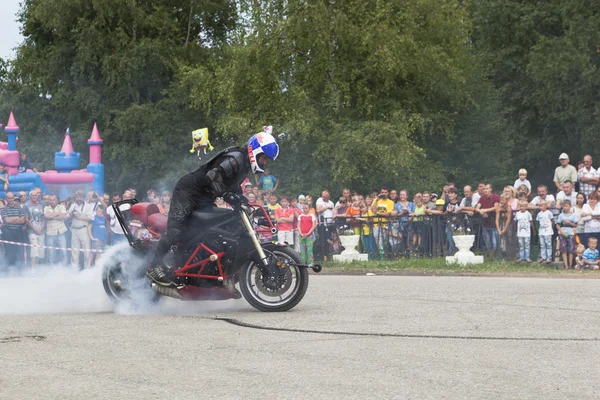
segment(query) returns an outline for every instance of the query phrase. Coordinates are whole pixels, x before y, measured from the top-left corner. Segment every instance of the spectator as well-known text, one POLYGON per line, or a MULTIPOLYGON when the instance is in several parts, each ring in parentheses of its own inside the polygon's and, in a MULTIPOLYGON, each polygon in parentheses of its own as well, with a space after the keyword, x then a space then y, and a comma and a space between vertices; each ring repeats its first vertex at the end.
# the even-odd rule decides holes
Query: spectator
POLYGON ((164 207, 163 207, 161 202, 161 198, 155 190, 151 189, 147 192, 149 202, 150 202, 158 207, 160 213, 163 214, 165 213, 164 207))
POLYGON ((49 199, 50 195, 48 194, 43 194, 42 197, 42 201, 44 205, 48 205, 49 201, 49 199))
POLYGON ((569 200, 572 204, 576 204, 576 198, 578 193, 574 191, 573 183, 569 181, 565 181, 562 185, 562 189, 557 195, 556 200, 556 208, 562 208, 561 204, 565 200, 569 200))
MULTIPOLYGON (((171 201, 171 192, 167 190, 163 190, 161 194, 161 203, 163 210, 163 214, 168 215, 170 209, 171 201)), ((252 192, 247 192, 250 193, 252 192)))
MULTIPOLYGON (((0 210, 0 215, 2 218, 3 223, 2 228, 3 240, 22 243, 22 232, 25 225, 25 214, 23 208, 16 203, 14 193, 10 192, 6 192, 6 206, 0 210)), ((19 258, 19 253, 23 251, 22 246, 5 243, 4 245, 6 260, 8 266, 15 266, 19 258)))
POLYGON ((233 209, 232 208, 228 203, 226 203, 222 197, 217 197, 215 201, 215 204, 217 208, 229 209, 233 209))
POLYGON ((297 204, 297 208, 298 208, 301 213, 302 211, 302 207, 304 203, 305 205, 306 199, 306 197, 302 194, 298 196, 297 204))
POLYGON ((455 187, 450 187, 447 192, 447 196, 449 200, 444 206, 444 213, 446 217, 446 237, 449 249, 449 254, 454 254, 456 250, 455 244, 453 238, 453 228, 459 224, 458 216, 460 205, 460 200, 458 197, 458 192, 455 187))
POLYGON ((552 262, 552 242, 554 218, 553 214, 547 209, 548 203, 544 200, 539 201, 539 211, 536 218, 539 224, 540 255, 540 257, 537 262, 549 264, 552 262))
POLYGON ((251 204, 256 204, 257 201, 256 196, 253 192, 250 192, 246 194, 248 201, 251 204))
POLYGON ((569 269, 573 262, 573 257, 575 250, 575 239, 574 241, 575 230, 578 220, 577 216, 571 211, 571 201, 567 199, 562 202, 562 212, 558 217, 556 223, 556 227, 560 236, 559 235, 560 247, 560 251, 562 256, 564 269, 569 269))
POLYGON ((36 170, 28 159, 26 154, 24 152, 20 152, 20 159, 18 168, 18 172, 21 173, 28 171, 26 170, 31 170, 36 173, 38 173, 38 171, 36 170))
POLYGON ((361 238, 364 250, 368 253, 369 259, 373 260, 376 259, 375 246, 375 242, 373 233, 371 228, 372 226, 372 218, 376 215, 368 208, 366 203, 362 202, 359 206, 361 211, 360 218, 356 218, 362 223, 362 231, 361 238))
POLYGON ((459 208, 459 212, 465 213, 469 216, 473 216, 479 199, 475 197, 476 193, 474 194, 471 185, 466 185, 463 189, 464 198, 461 201, 459 208))
POLYGON ((311 195, 306 195, 305 200, 306 204, 308 204, 310 208, 310 213, 316 216, 317 218, 317 213, 315 208, 313 206, 313 199, 311 195))
POLYGON ((270 194, 268 197, 269 204, 268 202, 267 208, 272 216, 276 215, 274 214, 277 209, 281 207, 279 203, 277 202, 278 198, 275 194, 270 194))
POLYGON ((588 240, 588 249, 586 249, 582 256, 584 265, 588 268, 591 268, 595 270, 600 270, 600 259, 599 261, 600 256, 599 252, 597 248, 598 239, 594 237, 590 237, 588 240))
MULTIPOLYGON (((89 223, 87 228, 88 230, 88 234, 91 240, 93 250, 101 251, 105 249, 107 238, 106 220, 104 216, 104 208, 102 205, 98 205, 95 210, 94 220, 89 223)), ((97 253, 90 253, 90 265, 94 265, 97 258, 97 253)))
POLYGON ((361 213, 360 206, 361 202, 358 195, 354 195, 352 198, 352 202, 351 206, 347 208, 346 212, 346 216, 353 219, 350 223, 356 235, 360 235, 360 223, 355 222, 354 218, 359 217, 361 213))
POLYGON ((289 205, 290 209, 294 211, 294 217, 292 223, 293 227, 292 231, 294 236, 294 250, 299 253, 300 249, 299 244, 299 233, 297 228, 298 220, 298 216, 303 213, 298 208, 298 203, 296 198, 290 195, 289 200, 289 205))
POLYGON ((598 204, 598 200, 599 196, 597 192, 593 192, 589 195, 587 204, 584 205, 582 209, 582 218, 584 222, 585 237, 597 236, 600 231, 600 204, 598 204))
POLYGON ((92 210, 95 214, 96 207, 101 206, 106 207, 105 201, 103 196, 99 196, 97 192, 93 191, 88 191, 87 196, 87 203, 91 205, 92 210))
POLYGON ((583 234, 585 232, 584 227, 584 222, 582 216, 583 209, 583 205, 587 203, 587 197, 582 193, 578 193, 574 207, 571 208, 578 220, 577 226, 575 231, 577 235, 583 234))
MULTIPOLYGON (((371 211, 378 217, 389 217, 394 210, 394 202, 388 198, 389 192, 388 188, 384 186, 381 189, 380 193, 371 205, 371 211)), ((374 218, 373 232, 375 239, 376 249, 380 254, 385 250, 384 247, 388 240, 387 224, 388 218, 374 218)))
POLYGON ((5 168, 4 164, 0 163, 0 182, 3 182, 4 186, 4 191, 8 191, 9 185, 9 175, 5 168))
POLYGON ((252 183, 248 180, 243 186, 243 194, 245 195, 250 192, 252 192, 253 188, 253 187, 252 183))
POLYGON ((566 153, 562 153, 559 157, 559 160, 561 165, 555 169, 554 179, 553 180, 556 187, 558 191, 560 191, 563 183, 567 181, 576 182, 578 173, 575 167, 569 164, 569 158, 566 153))
POLYGON ((280 182, 276 177, 270 174, 270 169, 265 167, 264 173, 260 177, 256 176, 257 180, 256 184, 260 186, 264 192, 272 191, 276 191, 280 182))
POLYGON ((43 246, 45 245, 45 226, 46 222, 44 216, 44 206, 39 201, 39 192, 33 189, 30 193, 30 201, 26 203, 26 212, 25 216, 28 229, 29 242, 32 246, 30 252, 31 266, 34 271, 39 259, 44 259, 45 255, 45 250, 43 246))
POLYGON ((509 203, 509 197, 504 193, 499 197, 500 201, 495 212, 495 222, 498 233, 498 236, 500 240, 500 248, 503 254, 503 259, 513 259, 512 255, 514 251, 513 234, 511 227, 511 222, 513 221, 512 214, 512 209, 509 203))
POLYGON ((87 228, 89 223, 94 220, 94 212, 91 204, 84 202, 84 195, 83 191, 78 190, 75 195, 75 201, 69 209, 67 216, 71 221, 71 261, 74 268, 79 268, 80 253, 82 250, 84 261, 83 268, 89 268, 90 264, 89 259, 90 239, 87 228))
POLYGON ((507 203, 510 207, 513 212, 517 210, 519 208, 518 205, 517 193, 516 189, 512 186, 509 185, 504 187, 503 193, 507 198, 507 203))
POLYGON ((394 206, 394 210, 393 215, 399 215, 399 220, 398 218, 400 233, 404 242, 406 248, 408 247, 410 218, 415 210, 415 203, 408 201, 408 190, 401 190, 399 193, 398 200, 394 206))
POLYGON ((108 193, 104 193, 102 196, 102 202, 105 208, 110 204, 110 195, 108 193))
POLYGON ((476 209, 476 212, 480 213, 483 219, 482 234, 486 251, 492 260, 496 260, 497 240, 497 232, 495 226, 495 212, 499 203, 499 196, 492 192, 492 184, 486 183, 484 187, 484 194, 480 199, 476 209))
POLYGON ((473 196, 478 195, 480 199, 485 193, 485 189, 486 183, 480 183, 478 184, 477 193, 473 196))
POLYGON ((391 200, 395 203, 399 202, 398 201, 398 192, 395 190, 391 190, 390 193, 390 197, 389 195, 390 200, 391 200))
POLYGON ((600 183, 600 175, 598 171, 592 167, 592 158, 590 155, 586 155, 583 160, 584 165, 578 172, 578 179, 581 192, 587 197, 592 192, 596 190, 596 186, 600 183))
POLYGON ((59 261, 58 254, 62 255, 62 259, 66 264, 67 260, 67 251, 66 249, 67 243, 65 234, 67 230, 67 228, 64 222, 67 217, 67 213, 65 207, 59 203, 57 196, 53 194, 48 197, 48 204, 44 209, 44 216, 47 222, 46 235, 46 241, 48 246, 53 247, 60 248, 60 250, 54 249, 50 249, 49 254, 49 262, 55 264, 59 261))
POLYGON ((531 191, 526 185, 520 185, 517 189, 517 198, 520 198, 520 195, 523 194, 525 195, 525 199, 529 202, 530 195, 531 191))
POLYGON ((340 197, 334 208, 333 212, 333 216, 334 218, 340 216, 345 216, 348 209, 347 198, 343 197, 340 197))
POLYGON ((424 207, 425 205, 426 210, 435 210, 435 202, 431 201, 431 194, 428 192, 423 192, 422 196, 424 207))
POLYGON ((123 199, 136 199, 137 197, 137 189, 132 187, 125 191, 125 192, 123 196, 123 199), (125 197, 125 193, 128 191, 129 193, 128 198, 125 197))
POLYGON ((321 223, 328 223, 328 224, 332 223, 334 204, 330 200, 330 194, 326 189, 322 194, 321 198, 317 199, 316 205, 316 209, 318 217, 318 221, 321 223))
POLYGON ((411 245, 413 249, 420 249, 422 240, 423 228, 424 222, 424 218, 426 211, 426 207, 423 201, 423 195, 415 196, 415 208, 413 214, 411 218, 412 236, 412 245, 411 245))
POLYGON ((314 233, 317 226, 317 220, 315 215, 311 213, 309 204, 302 204, 302 214, 298 216, 298 226, 300 249, 300 254, 303 262, 307 264, 311 264, 314 262, 313 255, 314 233))
POLYGON ((526 169, 522 168, 518 172, 519 177, 515 182, 513 186, 515 189, 520 190, 519 189, 521 185, 525 185, 527 187, 528 191, 528 197, 531 193, 531 188, 532 188, 531 184, 527 179, 527 174, 528 174, 526 169))
MULTIPOLYGON (((351 198, 351 193, 350 189, 346 188, 344 188, 340 197, 344 197, 349 203, 351 198)), ((340 201, 336 202, 335 207, 338 207, 339 203, 339 202, 340 201)))
POLYGON ((519 244, 519 261, 531 263, 532 261, 530 257, 531 233, 535 231, 531 214, 527 209, 528 205, 527 201, 523 200, 519 202, 519 210, 515 215, 514 219, 517 224, 517 236, 519 244))
POLYGON ((554 195, 548 194, 548 190, 547 186, 543 185, 539 185, 537 188, 537 196, 532 200, 530 204, 530 208, 538 209, 539 204, 542 200, 546 202, 546 208, 554 208, 555 204, 555 200, 554 195))
POLYGON ((579 244, 576 249, 575 266, 576 271, 577 270, 581 270, 586 268, 583 258, 583 254, 585 251, 585 246, 581 244, 579 244))
POLYGON ((293 246, 294 244, 294 239, 293 222, 296 217, 296 210, 290 207, 289 206, 289 199, 284 195, 281 199, 281 206, 275 210, 275 215, 278 226, 278 238, 279 242, 283 242, 293 246))
MULTIPOLYGON (((107 209, 106 213, 109 219, 109 225, 110 241, 112 245, 117 245, 115 244, 121 243, 127 240, 122 227, 117 218, 114 210, 112 206, 107 209)), ((112 192, 111 197, 112 203, 113 205, 123 200, 118 192, 112 192)))

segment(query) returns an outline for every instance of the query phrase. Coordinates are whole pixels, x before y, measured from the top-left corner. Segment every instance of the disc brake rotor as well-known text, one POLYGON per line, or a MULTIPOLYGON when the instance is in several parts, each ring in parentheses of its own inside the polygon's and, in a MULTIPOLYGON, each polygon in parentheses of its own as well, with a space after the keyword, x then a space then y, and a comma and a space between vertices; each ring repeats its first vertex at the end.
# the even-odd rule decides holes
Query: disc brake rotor
POLYGON ((292 273, 289 267, 287 265, 284 272, 275 276, 270 276, 264 275, 262 271, 257 268, 255 275, 255 280, 258 290, 262 293, 269 296, 277 296, 287 291, 290 287, 292 283, 292 273))

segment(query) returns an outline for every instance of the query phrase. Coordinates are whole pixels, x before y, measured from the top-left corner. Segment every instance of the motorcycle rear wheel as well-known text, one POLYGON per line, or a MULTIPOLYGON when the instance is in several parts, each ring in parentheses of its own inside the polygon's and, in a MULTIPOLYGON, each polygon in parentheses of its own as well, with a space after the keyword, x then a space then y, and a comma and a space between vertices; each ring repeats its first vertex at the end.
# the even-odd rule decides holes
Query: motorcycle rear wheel
POLYGON ((280 293, 276 291, 269 293, 262 280, 263 276, 258 264, 253 261, 247 263, 239 270, 239 281, 241 293, 248 303, 258 310, 264 312, 281 312, 290 310, 298 304, 302 299, 307 291, 309 279, 309 273, 306 268, 297 267, 295 264, 303 264, 299 254, 287 245, 286 247, 279 247, 271 252, 280 260, 290 262, 295 265, 288 265, 287 267, 285 284, 281 284, 280 293))
POLYGON ((104 290, 111 301, 115 304, 143 305, 145 303, 155 303, 159 300, 160 295, 150 287, 149 281, 145 274, 145 270, 130 268, 120 262, 106 264, 103 269, 102 279, 104 290))

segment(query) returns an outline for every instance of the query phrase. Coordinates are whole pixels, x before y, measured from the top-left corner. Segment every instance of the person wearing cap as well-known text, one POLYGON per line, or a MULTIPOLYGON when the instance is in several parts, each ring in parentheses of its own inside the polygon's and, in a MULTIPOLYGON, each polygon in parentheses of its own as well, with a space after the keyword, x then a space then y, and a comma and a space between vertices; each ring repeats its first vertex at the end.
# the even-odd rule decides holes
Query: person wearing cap
POLYGON ((89 223, 94 220, 94 213, 92 205, 84 201, 84 191, 78 190, 75 195, 75 201, 70 207, 67 214, 67 218, 71 220, 71 245, 72 249, 71 254, 72 258, 71 261, 74 268, 79 268, 79 255, 81 250, 83 250, 84 262, 84 268, 88 268, 90 266, 89 259, 90 239, 87 228, 89 223))
POLYGON ((569 157, 565 152, 559 155, 559 160, 561 165, 555 169, 554 179, 553 180, 556 187, 558 191, 562 190, 562 184, 567 181, 573 182, 577 182, 577 175, 578 177, 577 169, 573 166, 569 164, 569 157))
POLYGON ((297 201, 297 207, 300 212, 302 212, 303 209, 302 206, 306 201, 306 197, 302 194, 298 196, 297 201))

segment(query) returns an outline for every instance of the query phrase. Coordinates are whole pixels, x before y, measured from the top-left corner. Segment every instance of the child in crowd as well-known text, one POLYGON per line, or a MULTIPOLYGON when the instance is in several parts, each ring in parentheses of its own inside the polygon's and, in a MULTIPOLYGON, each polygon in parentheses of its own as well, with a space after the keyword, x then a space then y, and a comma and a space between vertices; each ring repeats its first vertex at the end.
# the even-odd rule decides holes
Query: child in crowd
MULTIPOLYGON (((106 223, 106 219, 104 215, 104 209, 103 205, 99 204, 96 208, 95 213, 94 220, 89 223, 87 228, 88 230, 88 234, 91 239, 92 243, 92 249, 97 250, 104 250, 106 245, 107 237, 106 223)), ((92 252, 90 255, 90 265, 94 265, 97 253, 92 252)))
POLYGON ((547 209, 548 205, 545 200, 541 200, 538 205, 539 209, 536 219, 539 224, 540 257, 538 260, 539 263, 543 263, 550 264, 552 261, 552 242, 554 219, 552 212, 547 209))
POLYGON ((585 267, 596 270, 600 270, 600 256, 599 252, 597 248, 598 241, 595 237, 588 238, 588 248, 584 251, 582 256, 585 267))
POLYGON ((575 232, 574 228, 577 226, 578 218, 572 211, 570 200, 567 199, 562 202, 562 213, 557 217, 556 226, 559 234, 560 248, 564 266, 564 269, 569 269, 573 262, 573 256, 575 249, 575 242, 574 238, 575 232))
POLYGON ((415 209, 412 215, 412 233, 413 231, 412 240, 412 245, 413 249, 418 249, 421 245, 423 228, 424 220, 424 216, 426 212, 426 207, 423 201, 422 195, 418 195, 420 196, 415 196, 415 209))
POLYGON ((530 252, 531 238, 532 232, 536 232, 533 225, 533 218, 528 210, 528 202, 522 199, 519 203, 519 211, 515 213, 514 219, 517 224, 517 235, 519 246, 519 262, 526 262, 531 263, 530 252))
POLYGON ((314 232, 317 226, 317 220, 315 215, 311 213, 309 204, 306 203, 302 205, 302 213, 298 217, 298 227, 300 247, 300 254, 303 262, 307 264, 311 264, 314 262, 313 253, 314 232))
POLYGON ((577 247, 576 251, 575 264, 575 269, 580 271, 584 269, 585 269, 585 265, 583 257, 583 253, 585 252, 585 246, 581 244, 580 243, 577 247))
POLYGON ((359 206, 361 211, 360 218, 356 218, 362 223, 362 233, 361 238, 363 245, 364 251, 368 253, 370 259, 372 260, 377 258, 375 251, 375 242, 373 233, 371 227, 373 222, 372 217, 375 215, 367 205, 365 202, 361 202, 359 206))
MULTIPOLYGON (((353 218, 360 215, 361 212, 360 207, 360 201, 358 196, 354 195, 352 198, 352 202, 351 206, 347 208, 346 215, 349 217, 353 218)), ((355 234, 359 235, 360 233, 360 223, 356 222, 351 222, 351 226, 355 234)))
POLYGON ((526 186, 528 190, 527 195, 529 196, 531 193, 531 184, 527 179, 527 170, 522 168, 518 171, 519 179, 516 180, 514 184, 514 188, 518 190, 522 184, 526 186))

